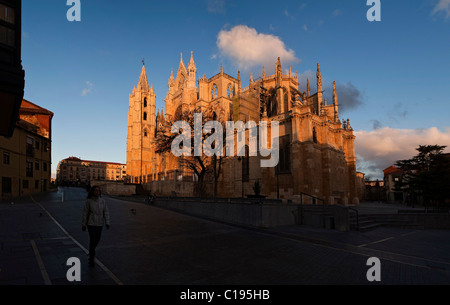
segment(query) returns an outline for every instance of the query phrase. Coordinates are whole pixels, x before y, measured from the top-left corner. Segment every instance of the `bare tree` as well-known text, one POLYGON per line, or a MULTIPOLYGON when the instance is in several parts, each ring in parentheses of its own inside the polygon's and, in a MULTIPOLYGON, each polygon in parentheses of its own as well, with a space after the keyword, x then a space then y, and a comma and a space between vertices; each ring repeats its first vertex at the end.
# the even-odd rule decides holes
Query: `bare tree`
MULTIPOLYGON (((210 121, 218 121, 222 126, 223 133, 221 136, 222 141, 225 141, 225 131, 223 118, 217 116, 211 108, 201 110, 199 109, 183 111, 180 109, 176 111, 174 116, 165 120, 162 126, 157 130, 156 139, 156 153, 166 153, 171 152, 173 141, 183 133, 182 129, 178 130, 174 133, 171 132, 173 124, 178 121, 185 121, 189 126, 191 139, 195 139, 195 132, 199 130, 195 125, 195 114, 199 112, 202 116, 201 125, 201 147, 210 136, 218 131, 213 129, 207 133, 203 132, 206 123, 210 121)), ((202 197, 206 194, 205 189, 205 178, 208 173, 213 173, 214 181, 214 196, 217 196, 217 187, 222 165, 222 157, 215 154, 212 156, 208 156, 203 153, 196 156, 195 145, 190 145, 189 150, 190 154, 178 157, 180 166, 189 170, 197 176, 198 180, 194 192, 196 196, 202 197)), ((213 143, 214 147, 220 143, 213 143)), ((222 143, 222 147, 224 147, 223 142, 222 143)))

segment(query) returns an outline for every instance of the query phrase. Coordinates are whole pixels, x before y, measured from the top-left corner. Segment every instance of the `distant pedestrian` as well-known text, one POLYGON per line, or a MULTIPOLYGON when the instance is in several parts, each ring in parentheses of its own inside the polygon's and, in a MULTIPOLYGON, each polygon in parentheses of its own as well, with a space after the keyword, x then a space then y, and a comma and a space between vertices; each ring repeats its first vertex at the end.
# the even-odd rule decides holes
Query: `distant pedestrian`
POLYGON ((82 231, 86 231, 86 226, 89 233, 90 242, 89 247, 89 265, 94 267, 95 255, 95 250, 100 241, 103 225, 106 225, 106 228, 109 229, 110 223, 109 211, 105 201, 101 196, 101 189, 97 186, 93 186, 90 190, 88 194, 86 202, 83 209, 82 216, 82 231))

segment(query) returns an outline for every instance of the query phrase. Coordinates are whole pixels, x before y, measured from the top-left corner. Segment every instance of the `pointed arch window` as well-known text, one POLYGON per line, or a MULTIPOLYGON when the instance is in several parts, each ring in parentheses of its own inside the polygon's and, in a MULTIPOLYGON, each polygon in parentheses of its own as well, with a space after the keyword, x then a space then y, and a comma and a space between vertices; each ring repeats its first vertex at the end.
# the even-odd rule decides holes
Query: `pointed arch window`
POLYGON ((228 98, 232 98, 234 95, 234 91, 231 84, 228 84, 227 90, 227 94, 228 98))
POLYGON ((147 99, 145 96, 144 101, 144 107, 147 107, 147 99))
POLYGON ((214 99, 218 97, 218 89, 216 84, 214 84, 211 92, 211 98, 214 99))
POLYGON ((146 121, 147 119, 147 114, 145 111, 143 115, 143 120, 146 121))

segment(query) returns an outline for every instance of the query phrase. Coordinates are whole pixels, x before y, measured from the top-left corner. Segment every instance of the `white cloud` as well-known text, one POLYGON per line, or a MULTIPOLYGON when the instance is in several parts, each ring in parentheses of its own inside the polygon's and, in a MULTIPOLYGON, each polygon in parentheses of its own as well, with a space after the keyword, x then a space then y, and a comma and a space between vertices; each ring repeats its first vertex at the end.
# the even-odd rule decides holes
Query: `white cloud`
POLYGON ((302 27, 305 32, 308 31, 308 28, 306 24, 304 24, 303 27, 302 27))
POLYGON ((238 25, 229 30, 223 30, 219 32, 217 42, 218 48, 222 55, 228 57, 242 69, 247 70, 256 66, 274 66, 279 56, 284 64, 291 62, 301 62, 296 56, 294 51, 286 48, 284 42, 278 37, 273 35, 258 33, 254 28, 250 28, 245 25, 238 25))
POLYGON ((450 17, 450 0, 439 0, 432 13, 433 15, 438 13, 442 11, 443 12, 445 13, 446 17, 445 17, 446 19, 450 17))
POLYGON ((355 150, 358 160, 358 170, 364 172, 372 177, 383 177, 383 170, 392 165, 399 160, 408 159, 417 154, 416 148, 422 145, 438 145, 447 146, 446 152, 450 152, 450 127, 443 132, 434 126, 428 129, 395 129, 388 127, 384 127, 369 132, 365 131, 359 131, 355 132, 356 137, 355 142, 355 150))
POLYGON ((87 81, 86 83, 87 87, 86 88, 82 90, 82 94, 80 95, 85 96, 88 95, 86 94, 92 93, 93 88, 93 84, 91 82, 87 81))

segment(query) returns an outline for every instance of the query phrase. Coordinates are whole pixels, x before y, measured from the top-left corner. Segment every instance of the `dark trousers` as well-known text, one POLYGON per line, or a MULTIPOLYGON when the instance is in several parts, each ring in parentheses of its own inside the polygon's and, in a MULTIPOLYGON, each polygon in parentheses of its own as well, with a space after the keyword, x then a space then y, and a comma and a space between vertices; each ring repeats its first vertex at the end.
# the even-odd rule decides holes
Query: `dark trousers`
POLYGON ((102 230, 103 227, 101 226, 88 226, 88 231, 90 239, 89 250, 89 255, 90 259, 93 259, 95 256, 95 250, 100 241, 102 230))

